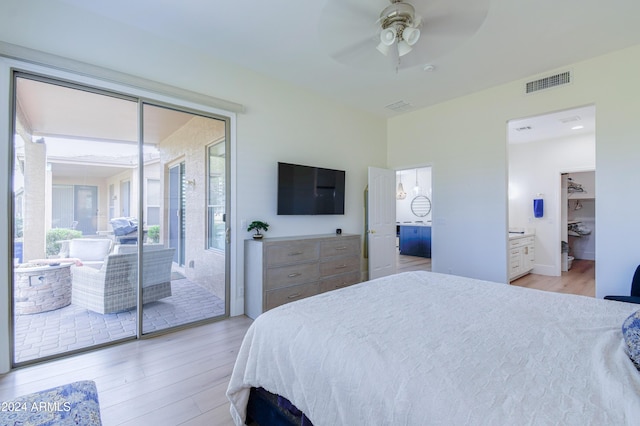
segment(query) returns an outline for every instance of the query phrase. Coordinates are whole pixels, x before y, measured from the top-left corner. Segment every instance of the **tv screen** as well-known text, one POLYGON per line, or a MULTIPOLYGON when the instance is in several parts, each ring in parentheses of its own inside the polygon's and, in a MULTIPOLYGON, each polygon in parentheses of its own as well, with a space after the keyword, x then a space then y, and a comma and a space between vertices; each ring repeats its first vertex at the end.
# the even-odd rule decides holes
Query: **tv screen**
POLYGON ((345 171, 278 162, 278 215, 344 215, 345 181, 345 171))

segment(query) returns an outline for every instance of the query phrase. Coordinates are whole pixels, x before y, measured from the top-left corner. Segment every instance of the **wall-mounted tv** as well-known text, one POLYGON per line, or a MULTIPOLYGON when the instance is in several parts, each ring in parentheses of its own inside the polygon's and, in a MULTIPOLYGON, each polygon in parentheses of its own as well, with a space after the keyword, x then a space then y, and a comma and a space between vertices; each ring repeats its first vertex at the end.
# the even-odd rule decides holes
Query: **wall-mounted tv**
POLYGON ((278 162, 278 204, 277 215, 344 215, 345 189, 345 171, 278 162))

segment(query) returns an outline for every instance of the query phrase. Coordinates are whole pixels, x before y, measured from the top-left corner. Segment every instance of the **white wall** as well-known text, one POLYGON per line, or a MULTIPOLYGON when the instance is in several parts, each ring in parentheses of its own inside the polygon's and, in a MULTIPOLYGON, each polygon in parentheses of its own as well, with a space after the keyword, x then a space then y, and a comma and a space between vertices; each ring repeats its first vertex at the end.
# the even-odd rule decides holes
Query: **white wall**
MULTIPOLYGON (((237 116, 233 190, 232 233, 232 262, 231 314, 240 314, 243 309, 243 240, 251 235, 239 227, 243 221, 261 219, 272 225, 266 236, 302 235, 334 232, 341 227, 345 233, 363 233, 363 191, 367 185, 367 166, 386 167, 386 120, 344 106, 322 96, 214 59, 207 55, 167 40, 162 40, 115 22, 94 18, 73 7, 51 7, 46 1, 34 0, 29 2, 13 2, 7 9, 10 13, 0 15, 0 40, 175 86, 195 92, 243 104, 247 110, 237 116), (346 170, 346 195, 345 216, 276 216, 276 178, 278 161, 292 162, 337 169, 346 170)), ((8 318, 0 317, 0 373, 8 367, 8 318)), ((0 306, 7 306, 7 279, 0 282, 0 306)), ((6 227, 2 227, 0 250, 7 250, 6 227)), ((7 153, 7 140, 4 135, 0 140, 2 152, 7 153)), ((3 260, 2 268, 7 268, 7 256, 0 256, 3 260)), ((0 114, 4 118, 9 112, 3 109, 0 114)), ((2 80, 0 90, 4 90, 6 80, 2 80)), ((8 92, 0 92, 6 101, 8 92)))
POLYGON ((560 179, 561 173, 583 170, 595 170, 595 134, 509 145, 509 227, 533 229, 536 234, 536 255, 534 273, 560 276, 561 262, 560 228, 561 224, 560 209, 561 196, 560 179), (539 193, 543 194, 544 206, 544 216, 538 219, 533 216, 533 200, 539 193))
POLYGON ((640 104, 640 45, 483 91, 389 120, 389 167, 402 168, 402 164, 413 164, 417 158, 432 165, 434 206, 433 219, 434 271, 456 273, 461 275, 507 282, 507 176, 506 123, 511 119, 539 115, 549 112, 594 104, 597 111, 596 134, 596 169, 598 237, 596 243, 596 293, 599 298, 609 294, 628 294, 632 275, 640 260, 636 242, 640 240, 640 221, 620 221, 621 217, 640 210, 640 197, 629 196, 629 186, 621 183, 640 181, 640 147, 637 120, 640 104), (527 95, 523 94, 525 82, 569 69, 574 73, 573 83, 567 86, 527 95))

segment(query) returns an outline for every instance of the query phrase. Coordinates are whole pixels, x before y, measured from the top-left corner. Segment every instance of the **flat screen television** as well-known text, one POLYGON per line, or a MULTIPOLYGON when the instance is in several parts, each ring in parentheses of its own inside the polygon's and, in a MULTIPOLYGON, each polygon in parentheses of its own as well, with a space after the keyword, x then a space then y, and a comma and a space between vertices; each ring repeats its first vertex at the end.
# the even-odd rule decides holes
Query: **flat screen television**
POLYGON ((344 215, 345 189, 345 171, 278 162, 278 182, 277 199, 278 204, 277 215, 344 215))

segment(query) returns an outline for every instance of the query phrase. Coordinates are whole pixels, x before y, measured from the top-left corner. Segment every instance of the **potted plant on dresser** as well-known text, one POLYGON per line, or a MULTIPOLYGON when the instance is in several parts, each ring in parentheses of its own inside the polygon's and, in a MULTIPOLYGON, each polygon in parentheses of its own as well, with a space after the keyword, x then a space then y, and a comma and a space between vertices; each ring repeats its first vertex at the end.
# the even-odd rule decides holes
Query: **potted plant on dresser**
POLYGON ((255 230, 256 232, 253 236, 254 239, 259 239, 263 238, 263 233, 262 235, 260 231, 268 231, 269 225, 268 223, 260 221, 254 221, 249 224, 247 231, 250 231, 255 230))

